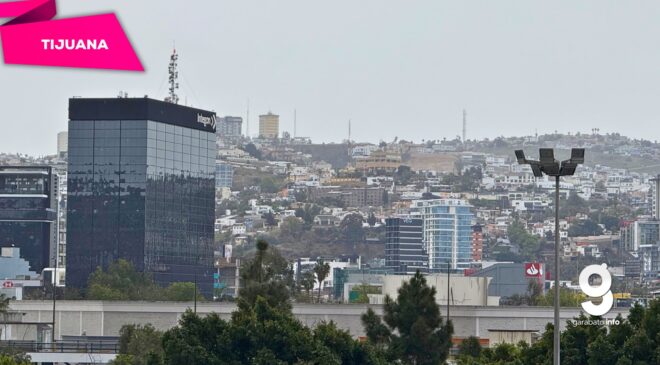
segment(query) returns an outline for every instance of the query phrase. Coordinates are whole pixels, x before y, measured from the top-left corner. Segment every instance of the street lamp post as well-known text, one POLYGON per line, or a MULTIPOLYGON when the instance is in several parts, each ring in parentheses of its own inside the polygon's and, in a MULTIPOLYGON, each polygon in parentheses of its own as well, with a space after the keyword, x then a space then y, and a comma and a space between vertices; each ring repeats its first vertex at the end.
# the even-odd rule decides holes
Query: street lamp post
POLYGON ((528 160, 525 156, 523 150, 516 150, 515 154, 519 164, 526 164, 530 166, 535 177, 542 177, 544 173, 547 175, 555 178, 555 245, 554 286, 555 290, 554 301, 554 330, 553 353, 553 365, 560 365, 560 294, 559 275, 560 271, 559 254, 560 243, 559 222, 559 197, 560 177, 574 175, 577 165, 584 163, 585 149, 577 148, 572 149, 570 159, 559 162, 554 157, 554 152, 552 148, 541 148, 539 151, 539 161, 533 160, 528 160))

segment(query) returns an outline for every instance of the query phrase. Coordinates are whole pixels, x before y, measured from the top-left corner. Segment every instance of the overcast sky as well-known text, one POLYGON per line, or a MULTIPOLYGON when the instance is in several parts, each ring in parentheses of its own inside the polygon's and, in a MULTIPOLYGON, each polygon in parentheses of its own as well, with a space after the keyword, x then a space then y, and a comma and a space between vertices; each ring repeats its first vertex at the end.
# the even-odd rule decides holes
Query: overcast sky
POLYGON ((72 96, 116 96, 120 90, 135 96, 165 97, 167 68, 174 41, 180 56, 180 100, 196 107, 212 109, 220 115, 246 115, 248 97, 250 101, 250 133, 258 132, 258 115, 270 111, 281 115, 280 130, 293 131, 293 110, 297 110, 298 136, 309 136, 315 141, 338 142, 347 137, 350 118, 354 140, 376 142, 395 138, 412 140, 452 138, 461 133, 462 108, 468 111, 468 139, 552 132, 588 132, 593 128, 653 140, 660 138, 660 1, 472 1, 468 0, 436 1, 337 0, 333 1, 285 0, 255 1, 58 0, 58 18, 112 11, 116 12, 146 68, 146 73, 29 67, 0 65, 0 151, 36 154, 55 154, 57 132, 67 129, 67 99, 72 96))

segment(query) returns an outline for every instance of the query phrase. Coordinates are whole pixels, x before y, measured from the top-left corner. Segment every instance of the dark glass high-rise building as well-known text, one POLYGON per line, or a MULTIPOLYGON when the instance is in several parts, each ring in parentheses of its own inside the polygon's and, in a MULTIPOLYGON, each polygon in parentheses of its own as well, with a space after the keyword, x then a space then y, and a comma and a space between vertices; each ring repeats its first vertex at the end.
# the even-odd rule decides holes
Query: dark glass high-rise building
POLYGON ((413 274, 418 270, 421 272, 427 272, 429 266, 428 257, 423 247, 423 220, 418 218, 402 217, 386 219, 385 266, 396 274, 413 274))
POLYGON ((212 284, 215 201, 215 113, 208 111, 145 98, 81 99, 69 99, 67 258, 67 284, 77 287, 85 287, 89 274, 99 266, 104 268, 118 259, 127 259, 140 271, 151 273, 156 281, 162 285, 180 281, 192 282, 197 280, 203 292, 210 293, 212 284))
POLYGON ((57 177, 49 166, 0 166, 0 247, 20 247, 20 256, 28 262, 31 270, 40 273, 45 268, 54 263, 57 235, 55 222, 57 210, 57 177))

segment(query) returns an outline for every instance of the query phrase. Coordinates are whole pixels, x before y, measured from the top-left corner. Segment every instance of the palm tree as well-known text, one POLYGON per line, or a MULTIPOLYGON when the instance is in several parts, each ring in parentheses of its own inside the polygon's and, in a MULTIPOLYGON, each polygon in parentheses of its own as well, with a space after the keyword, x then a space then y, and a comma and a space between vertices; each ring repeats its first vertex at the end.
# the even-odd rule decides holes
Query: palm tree
POLYGON ((320 304, 320 299, 321 291, 323 286, 323 282, 327 277, 328 276, 330 271, 330 267, 329 264, 325 263, 321 260, 319 260, 314 268, 314 272, 316 275, 317 279, 319 283, 318 300, 317 300, 320 304))
POLYGON ((310 292, 313 288, 314 284, 316 280, 313 272, 312 271, 308 271, 304 273, 303 272, 301 279, 301 284, 304 289, 305 289, 307 297, 307 300, 312 301, 313 296, 310 296, 310 292))

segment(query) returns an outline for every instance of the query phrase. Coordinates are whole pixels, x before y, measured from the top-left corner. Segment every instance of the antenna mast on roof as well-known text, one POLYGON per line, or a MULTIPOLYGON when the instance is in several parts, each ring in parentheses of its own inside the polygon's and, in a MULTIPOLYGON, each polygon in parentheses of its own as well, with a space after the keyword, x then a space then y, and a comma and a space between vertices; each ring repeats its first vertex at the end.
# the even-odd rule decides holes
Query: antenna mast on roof
POLYGON ((171 56, 168 70, 169 76, 169 95, 165 99, 165 101, 174 104, 178 104, 179 100, 179 96, 176 94, 176 90, 179 88, 178 77, 178 56, 175 47, 171 56))

